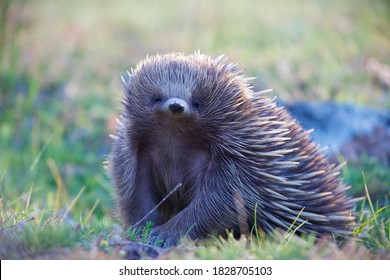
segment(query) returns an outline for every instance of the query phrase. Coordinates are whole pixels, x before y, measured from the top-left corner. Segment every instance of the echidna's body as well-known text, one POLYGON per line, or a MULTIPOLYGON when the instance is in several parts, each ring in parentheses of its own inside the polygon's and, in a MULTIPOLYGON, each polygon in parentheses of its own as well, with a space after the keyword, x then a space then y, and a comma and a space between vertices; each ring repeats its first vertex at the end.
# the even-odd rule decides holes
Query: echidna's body
POLYGON ((354 219, 352 215, 353 201, 348 199, 345 192, 347 188, 339 178, 339 167, 329 163, 299 124, 281 107, 277 106, 271 99, 255 92, 233 64, 225 64, 222 58, 213 59, 204 55, 169 54, 151 57, 140 63, 124 84, 124 107, 110 158, 109 171, 116 189, 122 219, 125 226, 139 226, 149 220, 155 224, 151 234, 158 240, 163 240, 167 246, 174 244, 185 234, 194 239, 203 238, 212 233, 223 233, 228 229, 238 232, 251 228, 256 220, 258 226, 266 232, 277 228, 288 229, 303 208, 295 225, 307 222, 297 231, 311 233, 346 234, 354 219))

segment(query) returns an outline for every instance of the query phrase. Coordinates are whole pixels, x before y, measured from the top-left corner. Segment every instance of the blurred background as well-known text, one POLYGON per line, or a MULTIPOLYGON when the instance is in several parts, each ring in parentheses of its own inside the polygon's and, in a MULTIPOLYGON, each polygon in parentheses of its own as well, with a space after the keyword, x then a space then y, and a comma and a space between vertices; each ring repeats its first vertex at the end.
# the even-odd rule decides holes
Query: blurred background
MULTIPOLYGON (((210 1, 206 0, 182 1, 124 1, 91 1, 39 0, 35 1, 1 0, 0 37, 0 183, 2 220, 32 213, 66 214, 82 224, 94 220, 115 221, 113 193, 102 164, 110 150, 109 134, 114 131, 121 95, 120 76, 148 55, 170 52, 192 52, 199 50, 212 56, 226 54, 231 62, 239 63, 247 75, 255 77, 254 85, 257 90, 272 88, 282 104, 306 103, 345 104, 368 107, 373 114, 386 115, 390 107, 390 3, 385 0, 326 1, 280 0, 267 1, 245 0, 210 1)), ((363 152, 356 155, 353 162, 344 169, 344 179, 354 186, 352 195, 364 195, 364 184, 367 183, 374 200, 387 204, 389 194, 390 174, 387 160, 367 155, 363 152), (363 169, 366 181, 362 176, 363 169)), ((390 146, 384 127, 379 154, 390 146)), ((348 123, 355 118, 346 112, 342 119, 348 123)), ((338 160, 343 160, 343 154, 337 154, 338 160)))

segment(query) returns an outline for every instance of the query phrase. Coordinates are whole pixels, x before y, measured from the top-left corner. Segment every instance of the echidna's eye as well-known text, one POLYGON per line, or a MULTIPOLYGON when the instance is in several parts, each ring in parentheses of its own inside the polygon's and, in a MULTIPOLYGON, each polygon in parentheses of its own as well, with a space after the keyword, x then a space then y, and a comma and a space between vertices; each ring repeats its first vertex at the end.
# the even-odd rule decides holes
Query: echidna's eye
POLYGON ((160 103, 162 101, 162 97, 158 95, 157 95, 153 97, 153 103, 160 103))
POLYGON ((201 104, 197 101, 192 101, 192 107, 195 109, 199 109, 200 105, 201 104))

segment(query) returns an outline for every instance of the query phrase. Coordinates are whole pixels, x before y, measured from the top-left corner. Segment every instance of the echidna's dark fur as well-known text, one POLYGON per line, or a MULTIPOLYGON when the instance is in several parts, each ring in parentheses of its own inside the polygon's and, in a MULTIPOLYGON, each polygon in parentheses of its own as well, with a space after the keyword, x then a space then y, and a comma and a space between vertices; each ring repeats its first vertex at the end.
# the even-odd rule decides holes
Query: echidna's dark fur
POLYGON ((194 239, 203 238, 212 233, 223 233, 228 229, 239 232, 252 227, 255 220, 260 228, 267 232, 277 228, 288 229, 303 209, 294 226, 304 223, 297 232, 315 233, 348 234, 354 221, 352 213, 354 202, 346 197, 347 186, 339 179, 340 166, 330 164, 299 124, 281 107, 262 94, 254 92, 248 81, 234 64, 226 64, 223 56, 214 59, 196 52, 194 55, 174 54, 152 56, 140 63, 124 83, 124 107, 113 144, 113 150, 109 158, 109 172, 115 186, 122 220, 125 226, 138 226, 149 220, 155 224, 151 235, 169 245, 175 245, 181 236, 186 235, 194 239), (190 104, 185 116, 175 117, 163 110, 164 102, 170 97, 177 97, 190 104), (156 210, 151 211, 164 197, 166 199, 156 210), (172 193, 172 189, 181 183, 178 190, 172 193))

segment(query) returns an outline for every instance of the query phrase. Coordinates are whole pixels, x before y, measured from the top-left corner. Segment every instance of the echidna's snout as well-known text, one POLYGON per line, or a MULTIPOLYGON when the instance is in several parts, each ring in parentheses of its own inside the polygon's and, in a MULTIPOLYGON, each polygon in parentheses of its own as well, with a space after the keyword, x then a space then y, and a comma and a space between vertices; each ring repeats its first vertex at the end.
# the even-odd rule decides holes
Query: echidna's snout
POLYGON ((183 104, 181 103, 175 102, 173 102, 169 104, 169 110, 170 110, 172 114, 179 114, 183 113, 184 109, 185 109, 183 104))
POLYGON ((169 98, 165 103, 163 106, 164 111, 170 114, 177 116, 189 116, 190 114, 190 109, 187 102, 184 100, 180 98, 169 98))

